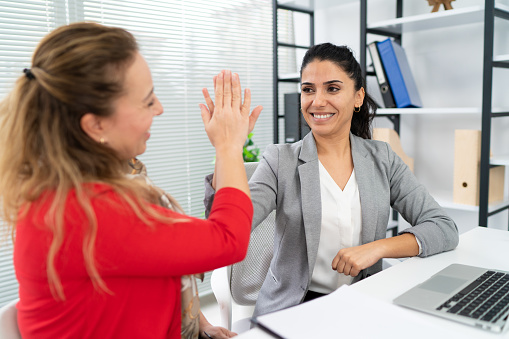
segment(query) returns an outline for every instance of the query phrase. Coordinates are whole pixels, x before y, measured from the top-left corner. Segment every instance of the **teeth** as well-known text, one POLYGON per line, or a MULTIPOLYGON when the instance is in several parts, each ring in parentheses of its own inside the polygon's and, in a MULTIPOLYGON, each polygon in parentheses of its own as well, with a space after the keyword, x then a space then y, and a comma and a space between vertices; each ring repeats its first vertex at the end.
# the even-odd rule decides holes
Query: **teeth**
POLYGON ((325 119, 333 116, 333 114, 315 114, 317 113, 313 114, 314 117, 318 119, 325 119))

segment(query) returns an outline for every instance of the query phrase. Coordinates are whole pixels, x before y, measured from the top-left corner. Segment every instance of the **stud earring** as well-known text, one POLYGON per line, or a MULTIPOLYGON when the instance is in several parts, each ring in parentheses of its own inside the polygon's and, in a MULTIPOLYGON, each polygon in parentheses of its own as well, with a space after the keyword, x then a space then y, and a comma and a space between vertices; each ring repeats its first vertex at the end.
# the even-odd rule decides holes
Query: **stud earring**
POLYGON ((100 144, 104 145, 105 144, 105 140, 102 136, 99 141, 100 143, 100 144))

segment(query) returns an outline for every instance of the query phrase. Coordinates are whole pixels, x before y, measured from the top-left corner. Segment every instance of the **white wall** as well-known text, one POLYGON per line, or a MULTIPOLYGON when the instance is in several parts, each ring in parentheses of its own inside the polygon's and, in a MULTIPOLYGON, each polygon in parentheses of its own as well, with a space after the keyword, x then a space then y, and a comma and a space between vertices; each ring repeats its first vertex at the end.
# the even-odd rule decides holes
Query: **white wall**
MULTIPOLYGON (((424 106, 429 107, 480 107, 482 95, 483 23, 474 23, 442 29, 433 29, 425 31, 403 34, 403 42, 424 106)), ((481 129, 481 116, 476 114, 445 115, 431 115, 401 116, 401 136, 405 152, 415 160, 415 175, 436 197, 445 194, 452 198, 454 143, 454 129, 481 129)), ((315 43, 327 42, 350 45, 358 58, 360 49, 360 1, 345 1, 315 0, 315 43)), ((495 155, 509 154, 509 117, 492 119, 492 150, 495 155)), ((395 1, 368 0, 368 23, 392 19, 395 17, 395 1)), ((494 70, 494 107, 509 107, 508 87, 509 83, 509 70, 494 70)), ((478 225, 478 213, 453 210, 446 210, 454 219, 462 232, 478 225)), ((495 47, 495 54, 509 54, 508 32, 509 26, 506 22, 496 22, 495 47)), ((431 13, 431 8, 426 1, 404 1, 403 16, 431 13)), ((489 218, 489 227, 508 229, 508 216, 506 211, 489 218)), ((453 8, 460 8, 483 5, 484 1, 470 0, 452 2, 453 8)), ((374 127, 393 127, 386 118, 376 118, 374 127)), ((386 38, 368 34, 368 42, 386 38)), ((506 192, 508 179, 506 174, 506 192)), ((507 5, 507 1, 500 2, 507 5)))

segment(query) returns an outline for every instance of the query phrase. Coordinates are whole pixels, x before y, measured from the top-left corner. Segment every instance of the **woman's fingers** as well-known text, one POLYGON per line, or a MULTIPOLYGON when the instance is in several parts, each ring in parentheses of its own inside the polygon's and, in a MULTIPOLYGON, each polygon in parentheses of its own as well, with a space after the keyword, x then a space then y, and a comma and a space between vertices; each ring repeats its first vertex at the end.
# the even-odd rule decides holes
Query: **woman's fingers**
POLYGON ((215 107, 217 107, 221 109, 223 106, 223 98, 224 94, 223 91, 224 75, 222 71, 217 77, 216 81, 215 92, 215 107))
POLYGON ((241 107, 241 111, 246 114, 249 114, 249 111, 251 103, 251 94, 250 89, 245 89, 244 94, 244 101, 241 107))
MULTIPOLYGON (((223 100, 222 107, 224 108, 231 107, 232 105, 232 76, 231 71, 228 70, 224 72, 223 91, 223 100)), ((219 105, 216 99, 216 105, 220 106, 219 105)), ((220 87, 220 84, 218 84, 218 87, 220 87)))
POLYGON ((206 128, 209 123, 211 118, 211 114, 210 112, 205 105, 201 104, 199 104, 199 105, 201 112, 201 113, 202 120, 206 128))
MULTIPOLYGON (((251 133, 254 128, 256 122, 263 108, 262 106, 258 106, 254 108, 249 117, 249 124, 248 133, 251 133)), ((245 89, 244 94, 244 102, 241 107, 241 113, 249 114, 249 111, 251 103, 251 94, 250 89, 245 89)))
POLYGON ((215 106, 214 107, 214 102, 213 102, 207 89, 208 88, 203 88, 202 91, 203 95, 209 111, 211 115, 212 114, 213 114, 215 106))
POLYGON ((241 103, 242 97, 240 81, 239 77, 237 73, 233 73, 232 76, 232 83, 231 81, 232 87, 232 108, 234 108, 241 107, 241 103))
POLYGON ((255 107, 249 117, 249 121, 248 134, 252 132, 255 126, 256 122, 262 111, 263 107, 260 105, 256 107, 255 107))

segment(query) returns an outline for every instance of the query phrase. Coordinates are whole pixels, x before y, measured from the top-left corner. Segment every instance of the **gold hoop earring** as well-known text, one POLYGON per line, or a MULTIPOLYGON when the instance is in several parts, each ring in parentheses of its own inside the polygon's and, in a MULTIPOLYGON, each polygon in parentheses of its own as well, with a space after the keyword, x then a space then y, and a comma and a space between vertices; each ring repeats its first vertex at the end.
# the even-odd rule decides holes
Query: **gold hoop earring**
POLYGON ((100 143, 100 144, 104 145, 105 144, 105 140, 102 136, 99 141, 100 143))
POLYGON ((360 112, 361 108, 360 106, 358 107, 354 107, 354 112, 356 113, 360 112))

